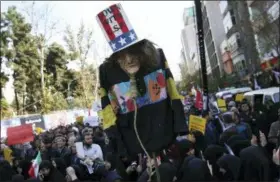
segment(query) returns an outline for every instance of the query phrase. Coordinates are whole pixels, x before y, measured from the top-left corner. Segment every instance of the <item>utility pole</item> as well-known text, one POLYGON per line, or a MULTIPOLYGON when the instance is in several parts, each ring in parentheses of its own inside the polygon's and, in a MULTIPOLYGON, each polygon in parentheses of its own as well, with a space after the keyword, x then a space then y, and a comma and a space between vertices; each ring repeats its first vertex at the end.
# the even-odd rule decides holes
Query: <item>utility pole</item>
POLYGON ((204 111, 208 111, 208 101, 209 103, 208 94, 208 88, 207 71, 206 66, 205 51, 204 42, 203 23, 201 7, 201 1, 199 0, 194 0, 196 13, 197 31, 198 40, 200 57, 201 68, 202 80, 203 99, 203 109, 204 111))

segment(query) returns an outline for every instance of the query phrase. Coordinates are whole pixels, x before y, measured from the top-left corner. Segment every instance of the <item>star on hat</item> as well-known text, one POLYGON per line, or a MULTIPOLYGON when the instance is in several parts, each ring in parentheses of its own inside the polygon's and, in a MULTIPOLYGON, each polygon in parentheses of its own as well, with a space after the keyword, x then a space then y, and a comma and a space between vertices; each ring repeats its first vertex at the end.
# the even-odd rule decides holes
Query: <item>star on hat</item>
POLYGON ((135 34, 131 32, 129 36, 131 40, 132 40, 136 39, 135 34))
POLYGON ((120 40, 118 41, 122 46, 126 44, 126 42, 125 38, 120 37, 120 40))
POLYGON ((113 49, 114 51, 116 48, 116 44, 114 43, 112 43, 111 46, 113 49))

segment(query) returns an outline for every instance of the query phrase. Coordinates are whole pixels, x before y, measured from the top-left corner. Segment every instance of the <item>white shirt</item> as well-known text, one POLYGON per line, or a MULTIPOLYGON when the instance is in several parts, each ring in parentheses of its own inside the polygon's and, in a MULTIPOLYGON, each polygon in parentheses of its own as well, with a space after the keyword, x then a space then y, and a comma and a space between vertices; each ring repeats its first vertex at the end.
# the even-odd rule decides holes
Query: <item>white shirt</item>
POLYGON ((102 160, 103 160, 103 153, 101 147, 97 144, 92 144, 90 148, 88 148, 84 147, 84 151, 85 157, 89 157, 94 159, 98 158, 102 160))

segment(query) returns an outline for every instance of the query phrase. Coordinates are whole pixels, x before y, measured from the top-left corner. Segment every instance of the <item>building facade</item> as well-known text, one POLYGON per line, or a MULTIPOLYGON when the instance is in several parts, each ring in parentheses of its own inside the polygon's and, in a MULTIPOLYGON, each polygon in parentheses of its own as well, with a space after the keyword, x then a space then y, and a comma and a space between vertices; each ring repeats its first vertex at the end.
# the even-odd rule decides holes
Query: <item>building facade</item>
POLYGON ((211 74, 214 79, 218 79, 222 76, 223 68, 222 53, 221 55, 220 47, 221 43, 226 39, 226 35, 224 30, 223 21, 223 17, 220 11, 219 5, 219 1, 205 1, 202 5, 203 24, 204 34, 205 47, 206 51, 206 56, 208 60, 212 74, 211 74))
MULTIPOLYGON (((226 39, 224 43, 220 45, 221 51, 227 55, 223 55, 223 57, 229 60, 222 60, 225 62, 232 61, 233 70, 231 72, 240 78, 244 78, 247 75, 254 72, 258 69, 259 61, 258 53, 256 48, 256 44, 253 30, 251 25, 249 12, 247 2, 245 1, 229 1, 221 0, 219 3, 221 14, 222 12, 224 30, 226 35, 226 39)), ((228 67, 232 63, 227 63, 228 67)))
POLYGON ((184 27, 181 32, 181 39, 183 50, 184 56, 186 60, 188 69, 188 73, 193 76, 195 72, 199 70, 199 61, 198 46, 198 42, 196 32, 196 25, 194 7, 189 7, 191 8, 185 8, 184 10, 183 17, 184 27))

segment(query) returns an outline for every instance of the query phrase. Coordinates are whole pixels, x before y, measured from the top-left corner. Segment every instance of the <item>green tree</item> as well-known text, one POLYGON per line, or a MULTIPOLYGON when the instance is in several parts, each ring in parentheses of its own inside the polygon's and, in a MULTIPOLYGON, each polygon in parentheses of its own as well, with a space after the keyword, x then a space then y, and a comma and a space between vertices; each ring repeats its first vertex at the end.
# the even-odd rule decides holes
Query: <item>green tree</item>
MULTIPOLYGON (((280 42, 279 21, 279 17, 276 19, 263 8, 261 9, 253 9, 252 24, 253 29, 258 38, 258 44, 260 51, 260 55, 263 56, 267 53, 271 52, 272 50, 276 51, 279 56, 280 54, 280 42)), ((259 3, 268 3, 266 2, 256 2, 259 3)), ((275 56, 277 55, 272 55, 275 56)))
POLYGON ((13 113, 12 110, 7 102, 5 98, 1 98, 1 106, 0 104, 1 110, 1 115, 0 113, 1 118, 0 119, 2 119, 12 117, 13 113))
POLYGON ((76 73, 76 78, 78 81, 78 87, 75 93, 76 95, 82 102, 83 107, 90 107, 94 98, 94 88, 96 85, 96 76, 95 71, 93 68, 93 66, 88 64, 87 61, 89 58, 89 54, 91 50, 92 46, 94 42, 93 37, 93 30, 89 29, 86 29, 86 28, 83 22, 81 22, 81 24, 77 33, 75 34, 69 25, 66 29, 66 33, 64 37, 64 39, 67 45, 72 60, 78 60, 80 67, 80 71, 76 73))
MULTIPOLYGON (((8 58, 12 57, 11 52, 8 48, 9 42, 9 34, 10 36, 8 29, 9 23, 6 19, 5 21, 4 14, 2 13, 1 12, 0 30, 1 34, 0 39, 0 63, 1 69, 7 61, 7 57, 8 58)), ((1 99, 2 97, 2 90, 5 86, 6 84, 9 80, 8 75, 2 71, 2 68, 0 71, 0 83, 1 99)))
MULTIPOLYGON (((31 24, 26 23, 25 19, 22 14, 19 13, 15 7, 9 7, 7 11, 3 13, 1 17, 7 24, 8 40, 10 41, 9 48, 10 54, 4 58, 8 59, 9 65, 13 71, 14 84, 15 100, 17 112, 19 114, 24 112, 26 108, 26 104, 28 105, 32 102, 40 98, 42 96, 37 92, 41 85, 38 85, 38 81, 40 81, 40 67, 36 43, 37 38, 31 35, 31 24)), ((30 111, 34 111, 33 106, 32 108, 28 107, 30 111)), ((38 102, 36 108, 40 108, 40 104, 38 102)))
MULTIPOLYGON (((54 87, 56 91, 65 92, 68 88, 68 84, 74 80, 74 73, 71 71, 67 69, 68 60, 68 56, 66 52, 62 46, 57 43, 52 43, 49 47, 47 51, 45 63, 46 73, 48 76, 46 83, 47 81, 47 87, 50 86, 54 86, 54 87)), ((72 82, 70 86, 73 84, 72 82)))

